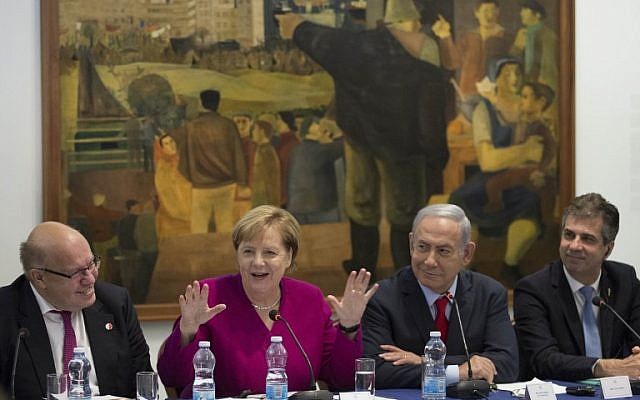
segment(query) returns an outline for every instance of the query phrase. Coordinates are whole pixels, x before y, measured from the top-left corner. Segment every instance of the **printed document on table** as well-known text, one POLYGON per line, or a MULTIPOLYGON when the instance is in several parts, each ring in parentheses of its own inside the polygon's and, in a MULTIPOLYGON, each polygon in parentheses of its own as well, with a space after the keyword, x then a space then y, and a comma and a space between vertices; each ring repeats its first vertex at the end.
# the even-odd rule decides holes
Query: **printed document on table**
MULTIPOLYGON (((545 382, 537 378, 531 380, 526 382, 519 382, 504 384, 497 384, 498 390, 502 390, 511 392, 517 397, 525 397, 526 385, 531 384, 539 384, 545 382)), ((554 383, 552 384, 555 394, 566 394, 566 387, 554 383)))

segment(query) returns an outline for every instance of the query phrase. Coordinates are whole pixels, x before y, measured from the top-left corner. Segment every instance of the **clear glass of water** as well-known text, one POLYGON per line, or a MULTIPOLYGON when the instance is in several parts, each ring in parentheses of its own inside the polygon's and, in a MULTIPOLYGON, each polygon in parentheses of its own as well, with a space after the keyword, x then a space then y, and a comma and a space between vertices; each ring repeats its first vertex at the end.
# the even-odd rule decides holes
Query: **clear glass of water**
POLYGON ((139 400, 158 400, 158 377, 157 373, 150 371, 144 371, 142 372, 137 372, 136 377, 136 386, 137 390, 136 399, 139 400))
POLYGON ((355 362, 355 389, 357 400, 373 400, 375 393, 375 360, 371 358, 358 358, 355 362))
POLYGON ((47 383, 47 400, 63 400, 67 399, 67 374, 50 373, 46 375, 47 383))

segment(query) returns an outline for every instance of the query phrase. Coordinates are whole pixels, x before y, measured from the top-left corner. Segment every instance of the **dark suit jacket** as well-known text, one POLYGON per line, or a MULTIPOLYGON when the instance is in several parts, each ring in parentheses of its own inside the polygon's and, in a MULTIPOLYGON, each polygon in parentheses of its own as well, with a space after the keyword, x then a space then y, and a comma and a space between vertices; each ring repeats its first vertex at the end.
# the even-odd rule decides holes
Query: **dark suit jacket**
POLYGON ((327 71, 333 78, 335 90, 336 110, 336 121, 351 144, 371 152, 378 157, 392 160, 403 159, 408 156, 428 154, 427 165, 438 172, 445 166, 449 155, 446 136, 445 105, 447 101, 447 80, 442 68, 411 56, 401 44, 386 27, 356 32, 340 29, 330 28, 305 21, 297 26, 293 35, 294 43, 327 71))
MULTIPOLYGON (((111 284, 98 281, 95 285, 96 301, 92 306, 83 310, 85 325, 91 347, 94 367, 98 379, 101 395, 108 394, 131 398, 135 398, 136 390, 135 376, 137 371, 151 371, 149 349, 139 325, 130 297, 125 289, 111 284), (112 323, 113 329, 106 329, 106 323, 112 323)), ((18 358, 15 382, 15 394, 17 399, 40 399, 46 395, 46 374, 55 372, 55 367, 45 323, 34 295, 25 276, 21 275, 11 285, 0 288, 0 386, 9 393, 10 388, 11 370, 18 331, 23 327, 29 330, 29 336, 24 338, 18 358)))
MULTIPOLYGON (((570 381, 592 378, 591 368, 596 359, 585 356, 584 340, 582 326, 573 295, 563 270, 562 261, 555 261, 536 273, 528 276, 518 282, 514 291, 514 314, 521 355, 521 379, 527 379, 533 376, 543 379, 554 379, 570 381)), ((640 331, 640 285, 633 267, 612 261, 605 261, 602 266, 599 295, 625 319, 636 331, 640 331)), ((629 354, 629 350, 632 346, 640 344, 614 316, 609 310, 602 308, 599 313, 599 326, 603 358, 621 358, 629 354)))
MULTIPOLYGON (((421 365, 395 366, 379 357, 381 344, 390 344, 420 355, 424 353, 424 347, 429 337, 429 332, 434 329, 434 321, 420 286, 410 266, 400 269, 393 277, 380 282, 380 288, 369 302, 363 317, 363 342, 365 355, 376 359, 376 387, 383 388, 396 387, 419 387, 421 383, 421 365)), ((478 273, 464 270, 459 273, 456 295, 470 353, 481 355, 488 358, 495 364, 498 374, 495 378, 495 382, 510 382, 516 380, 518 373, 518 355, 516 337, 508 314, 507 293, 504 287, 493 279, 478 273)), ((452 307, 447 342, 447 355, 444 363, 459 365, 466 361, 464 347, 455 309, 452 307)))

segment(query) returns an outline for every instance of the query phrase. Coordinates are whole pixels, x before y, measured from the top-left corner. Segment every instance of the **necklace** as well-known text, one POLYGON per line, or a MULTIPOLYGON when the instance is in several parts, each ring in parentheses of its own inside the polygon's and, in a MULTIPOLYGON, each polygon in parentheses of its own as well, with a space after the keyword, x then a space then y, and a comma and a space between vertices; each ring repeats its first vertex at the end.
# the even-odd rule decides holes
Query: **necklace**
POLYGON ((280 297, 278 297, 276 301, 272 304, 268 306, 262 306, 251 303, 251 304, 256 310, 263 311, 269 310, 279 305, 280 301, 280 297))

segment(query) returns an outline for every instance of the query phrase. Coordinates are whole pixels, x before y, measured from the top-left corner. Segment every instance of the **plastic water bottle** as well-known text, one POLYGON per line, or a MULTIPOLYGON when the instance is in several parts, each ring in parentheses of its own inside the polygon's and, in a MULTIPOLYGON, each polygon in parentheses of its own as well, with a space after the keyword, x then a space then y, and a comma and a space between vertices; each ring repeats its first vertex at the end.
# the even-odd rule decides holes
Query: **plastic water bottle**
POLYGON ((287 353, 282 341, 282 336, 271 336, 271 343, 266 352, 266 358, 268 369, 266 379, 266 386, 265 391, 267 400, 286 400, 288 397, 288 378, 285 371, 287 359, 287 353))
POLYGON ((90 362, 86 356, 84 347, 75 347, 74 349, 73 356, 68 365, 69 382, 68 399, 71 400, 90 400, 92 395, 89 380, 89 375, 91 370, 91 366, 90 362))
POLYGON ((444 400, 446 396, 446 372, 444 362, 446 354, 446 347, 441 338, 441 333, 438 331, 430 331, 430 339, 425 346, 424 353, 422 383, 422 400, 444 400))
POLYGON ((199 349, 194 356, 193 361, 195 376, 193 384, 192 397, 193 400, 215 400, 215 384, 214 380, 215 358, 214 354, 210 350, 210 341, 199 341, 199 349))

